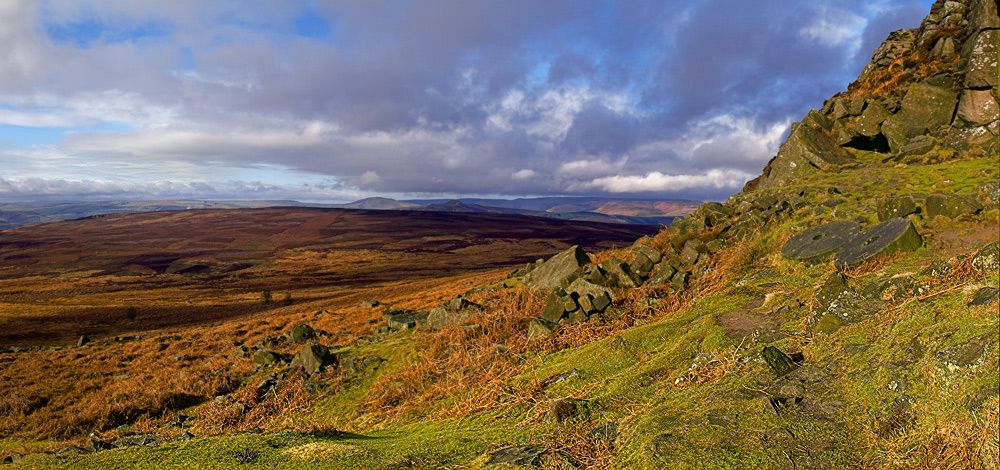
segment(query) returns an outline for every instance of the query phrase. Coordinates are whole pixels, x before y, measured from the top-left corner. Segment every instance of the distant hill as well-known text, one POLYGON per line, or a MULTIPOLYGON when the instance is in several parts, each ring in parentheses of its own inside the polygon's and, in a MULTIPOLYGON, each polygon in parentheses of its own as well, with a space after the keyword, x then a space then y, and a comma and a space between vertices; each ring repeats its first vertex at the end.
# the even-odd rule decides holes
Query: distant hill
POLYGON ((356 201, 348 204, 338 205, 338 207, 356 209, 371 209, 375 210, 398 209, 418 207, 418 205, 413 203, 398 201, 393 199, 381 197, 373 197, 356 201))
POLYGON ((154 201, 119 201, 49 204, 0 204, 0 231, 23 226, 49 222, 77 219, 97 215, 121 213, 200 209, 227 209, 304 206, 308 205, 296 201, 282 200, 240 201, 195 201, 173 200, 158 200, 154 201))
POLYGON ((381 210, 409 210, 495 214, 509 214, 603 223, 650 225, 669 225, 673 218, 693 212, 700 203, 696 201, 677 200, 614 199, 590 197, 561 197, 521 198, 512 200, 472 198, 453 199, 399 200, 382 197, 372 197, 345 204, 316 204, 287 200, 240 201, 188 201, 184 200, 118 201, 48 204, 0 204, 0 230, 4 230, 43 223, 83 218, 98 215, 122 213, 204 209, 238 209, 276 207, 303 207, 381 210))

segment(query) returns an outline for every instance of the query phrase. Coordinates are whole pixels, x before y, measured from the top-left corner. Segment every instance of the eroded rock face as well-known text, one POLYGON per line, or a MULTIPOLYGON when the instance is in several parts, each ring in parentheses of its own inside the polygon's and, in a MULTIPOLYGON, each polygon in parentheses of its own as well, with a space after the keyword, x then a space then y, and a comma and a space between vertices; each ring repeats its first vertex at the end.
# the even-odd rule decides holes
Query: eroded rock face
MULTIPOLYGON (((846 164, 852 161, 844 150, 838 146, 833 137, 828 133, 829 129, 824 126, 824 122, 815 117, 810 120, 808 115, 800 124, 794 125, 791 134, 779 150, 778 155, 768 163, 764 174, 757 184, 757 189, 765 189, 784 185, 818 168, 822 168, 828 164, 839 165, 846 164)), ((821 117, 814 110, 809 114, 821 117)))
POLYGON ((915 83, 910 87, 901 103, 900 111, 886 118, 882 126, 882 132, 888 140, 890 146, 893 150, 897 150, 907 143, 914 137, 924 134, 930 130, 949 124, 956 106, 957 98, 957 93, 947 88, 935 86, 925 83, 915 83))

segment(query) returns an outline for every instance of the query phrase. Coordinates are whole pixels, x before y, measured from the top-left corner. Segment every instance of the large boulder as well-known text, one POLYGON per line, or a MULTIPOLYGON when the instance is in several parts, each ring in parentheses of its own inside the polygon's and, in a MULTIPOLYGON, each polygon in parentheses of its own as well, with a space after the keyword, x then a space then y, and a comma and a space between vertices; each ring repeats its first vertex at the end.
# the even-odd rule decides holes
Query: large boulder
POLYGON ((553 289, 557 287, 565 287, 582 274, 582 266, 591 262, 590 257, 578 246, 574 246, 552 257, 530 272, 524 278, 524 285, 539 289, 553 289))
POLYGON ((782 255, 788 258, 812 264, 817 264, 828 259, 850 240, 857 235, 861 227, 856 221, 836 221, 808 229, 790 238, 782 247, 781 251, 782 255))
POLYGON ((905 251, 913 251, 922 246, 923 240, 909 219, 905 218, 894 218, 878 224, 856 236, 845 244, 837 253, 834 258, 834 264, 836 268, 841 270, 856 267, 877 256, 882 256, 905 251))
POLYGON ((956 112, 955 124, 964 127, 986 126, 1000 118, 1000 106, 989 89, 968 89, 963 91, 956 112))
POLYGON ((950 124, 957 102, 957 93, 948 88, 940 87, 925 83, 916 83, 911 85, 901 103, 901 109, 896 113, 888 117, 882 125, 882 132, 888 140, 891 149, 897 151, 914 137, 924 134, 933 129, 950 124))
POLYGON ((939 216, 944 216, 952 218, 967 214, 974 214, 979 212, 983 208, 982 204, 971 195, 949 195, 935 194, 928 196, 925 203, 926 207, 926 216, 932 219, 939 216))

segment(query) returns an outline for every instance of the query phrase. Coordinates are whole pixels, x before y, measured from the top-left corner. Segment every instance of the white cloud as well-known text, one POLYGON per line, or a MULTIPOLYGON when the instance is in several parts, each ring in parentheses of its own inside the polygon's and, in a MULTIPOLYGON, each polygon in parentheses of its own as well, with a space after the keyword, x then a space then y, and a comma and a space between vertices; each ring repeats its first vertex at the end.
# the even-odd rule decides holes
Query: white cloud
POLYGON ((691 189, 710 188, 720 189, 729 188, 739 188, 747 181, 752 178, 751 174, 739 171, 726 169, 713 169, 704 174, 696 175, 687 174, 677 175, 669 175, 654 171, 645 175, 625 176, 619 175, 597 178, 588 183, 582 184, 580 189, 598 189, 612 193, 670 192, 677 192, 691 189))
POLYGON ((368 186, 375 185, 381 182, 381 179, 377 172, 369 170, 363 173, 359 180, 360 184, 363 186, 368 186))
POLYGON ((518 180, 529 180, 535 177, 537 174, 534 170, 528 169, 522 169, 516 172, 511 175, 511 179, 518 180))

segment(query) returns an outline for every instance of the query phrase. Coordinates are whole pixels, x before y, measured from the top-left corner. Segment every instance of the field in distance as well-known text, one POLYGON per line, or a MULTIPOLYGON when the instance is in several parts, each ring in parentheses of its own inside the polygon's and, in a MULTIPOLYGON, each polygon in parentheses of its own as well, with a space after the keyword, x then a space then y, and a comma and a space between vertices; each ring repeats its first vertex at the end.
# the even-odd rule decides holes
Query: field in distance
POLYGON ((454 280, 488 272, 499 280, 505 270, 578 244, 591 251, 630 244, 639 237, 656 233, 657 226, 600 224, 502 214, 448 213, 429 211, 381 211, 303 208, 267 208, 257 209, 177 211, 104 215, 81 220, 50 223, 0 232, 0 347, 67 344, 80 335, 103 337, 124 333, 211 323, 265 312, 286 302, 317 303, 333 308, 355 305, 367 298, 392 297, 394 293, 414 289, 420 284, 454 280), (261 300, 267 294, 273 302, 261 300))

